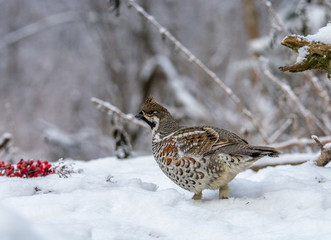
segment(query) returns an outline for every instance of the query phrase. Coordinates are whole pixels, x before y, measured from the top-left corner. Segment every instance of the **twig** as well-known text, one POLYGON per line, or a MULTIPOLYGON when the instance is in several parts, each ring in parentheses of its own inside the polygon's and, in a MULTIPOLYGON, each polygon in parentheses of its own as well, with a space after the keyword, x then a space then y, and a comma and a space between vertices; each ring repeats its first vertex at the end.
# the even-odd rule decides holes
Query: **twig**
POLYGON ((311 137, 321 149, 322 149, 324 145, 322 144, 316 135, 312 135, 311 137))
POLYGON ((67 178, 71 177, 71 174, 76 173, 80 173, 85 172, 81 169, 75 170, 73 166, 76 164, 74 163, 65 163, 62 157, 58 162, 53 168, 54 169, 56 174, 61 178, 67 178))
POLYGON ((252 124, 257 130, 263 139, 265 143, 269 143, 268 137, 266 133, 262 128, 260 123, 255 119, 253 114, 242 104, 240 100, 233 92, 229 87, 225 85, 223 81, 212 71, 194 55, 181 43, 164 27, 157 21, 156 21, 154 17, 146 12, 140 5, 133 0, 127 0, 129 6, 132 7, 143 17, 150 23, 157 28, 163 39, 168 39, 173 45, 174 43, 175 48, 182 52, 187 58, 190 62, 195 64, 205 73, 209 76, 209 78, 215 82, 230 98, 237 106, 240 111, 250 120, 252 124))
POLYGON ((322 88, 322 87, 317 79, 316 75, 315 77, 311 72, 306 72, 305 76, 306 75, 308 79, 311 83, 314 88, 314 89, 317 94, 321 99, 325 107, 325 110, 326 116, 323 118, 322 119, 325 125, 326 126, 330 127, 331 126, 331 122, 329 117, 327 117, 331 115, 331 102, 328 94, 326 90, 322 88))
POLYGON ((277 25, 280 29, 279 29, 284 35, 288 35, 288 34, 283 23, 282 22, 275 12, 272 7, 271 2, 270 2, 266 0, 261 0, 262 2, 266 7, 269 13, 270 13, 277 25))
POLYGON ((294 120, 291 118, 289 119, 288 119, 275 131, 273 135, 271 135, 269 139, 271 143, 275 142, 288 127, 291 126, 294 120))
POLYGON ((0 49, 34 35, 50 28, 63 24, 68 24, 66 23, 85 21, 94 23, 101 20, 106 20, 109 18, 108 14, 103 14, 95 12, 89 12, 83 13, 71 11, 69 12, 60 13, 50 16, 46 17, 38 21, 25 26, 7 34, 0 39, 0 49))
MULTIPOLYGON (((311 146, 316 144, 317 143, 313 140, 308 138, 298 138, 300 139, 294 138, 296 139, 292 139, 282 142, 271 144, 271 147, 273 147, 278 151, 290 148, 296 146, 296 147, 311 146)), ((325 136, 319 138, 320 142, 324 144, 331 142, 331 136, 325 136)))
POLYGON ((326 112, 331 113, 331 102, 328 94, 326 90, 322 88, 322 87, 319 83, 317 79, 317 77, 310 73, 307 73, 308 78, 315 90, 322 100, 324 104, 326 107, 326 112))
POLYGON ((110 115, 115 115, 121 119, 122 119, 125 121, 130 122, 145 128, 150 129, 147 124, 144 124, 144 122, 138 120, 131 114, 126 114, 124 113, 116 107, 111 104, 110 103, 97 98, 92 97, 91 100, 97 107, 97 109, 110 115))
POLYGON ((330 134, 330 129, 329 129, 325 126, 307 109, 303 105, 295 94, 290 87, 290 86, 276 78, 271 72, 267 66, 267 65, 266 61, 262 61, 261 68, 263 73, 274 83, 279 86, 282 91, 288 96, 295 105, 304 118, 306 122, 307 126, 311 133, 313 133, 312 122, 315 125, 326 135, 330 134))

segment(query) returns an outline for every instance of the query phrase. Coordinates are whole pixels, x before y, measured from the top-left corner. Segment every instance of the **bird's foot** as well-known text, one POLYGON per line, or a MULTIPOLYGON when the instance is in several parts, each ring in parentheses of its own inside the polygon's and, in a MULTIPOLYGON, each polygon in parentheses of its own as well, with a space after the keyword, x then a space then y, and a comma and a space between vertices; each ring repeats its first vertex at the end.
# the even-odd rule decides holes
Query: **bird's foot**
POLYGON ((228 199, 229 197, 229 189, 228 185, 226 185, 219 188, 219 199, 228 199))
POLYGON ((194 194, 192 198, 194 200, 201 200, 202 198, 202 192, 201 192, 197 194, 194 194))

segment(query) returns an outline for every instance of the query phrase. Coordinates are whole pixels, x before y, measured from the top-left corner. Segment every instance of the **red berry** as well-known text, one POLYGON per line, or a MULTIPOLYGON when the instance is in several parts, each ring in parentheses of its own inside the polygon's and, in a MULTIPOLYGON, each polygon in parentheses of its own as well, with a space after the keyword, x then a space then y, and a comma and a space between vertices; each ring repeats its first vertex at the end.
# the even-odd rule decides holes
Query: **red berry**
MULTIPOLYGON (((28 178, 43 176, 47 176, 49 174, 54 174, 57 167, 52 167, 52 165, 47 161, 42 161, 39 159, 35 162, 32 160, 26 160, 20 159, 20 161, 16 165, 11 165, 11 163, 5 163, 4 161, 0 161, 0 176, 28 178)), ((63 170, 66 166, 60 166, 63 170)))

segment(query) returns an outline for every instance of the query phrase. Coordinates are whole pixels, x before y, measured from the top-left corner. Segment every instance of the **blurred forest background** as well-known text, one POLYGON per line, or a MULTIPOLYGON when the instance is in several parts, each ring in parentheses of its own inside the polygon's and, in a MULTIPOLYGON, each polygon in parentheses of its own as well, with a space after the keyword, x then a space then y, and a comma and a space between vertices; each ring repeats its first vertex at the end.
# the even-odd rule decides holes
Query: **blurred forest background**
MULTIPOLYGON (((99 112, 91 102, 91 97, 97 97, 113 104, 126 113, 138 113, 146 96, 151 95, 166 106, 185 125, 210 124, 236 132, 254 144, 272 144, 293 139, 308 138, 313 134, 320 136, 331 135, 330 104, 331 82, 324 73, 314 71, 294 74, 280 72, 277 67, 296 62, 297 55, 279 43, 288 34, 313 35, 331 19, 331 4, 329 0, 276 0, 272 1, 252 0, 180 0, 136 0, 216 74, 240 99, 243 105, 252 111, 269 138, 266 143, 249 121, 223 91, 198 68, 188 61, 144 19, 122 1, 119 17, 108 11, 109 3, 105 0, 0 0, 0 136, 7 131, 13 138, 11 154, 15 162, 22 157, 54 161, 61 157, 87 160, 115 154, 111 118, 99 112), (300 109, 272 79, 276 79, 290 88, 296 96, 304 110, 300 109), (309 118, 309 112, 313 115, 313 119, 309 118)), ((124 125, 136 154, 151 153, 151 137, 149 131, 130 123, 124 125)), ((306 149, 293 148, 285 151, 311 151, 306 149)))

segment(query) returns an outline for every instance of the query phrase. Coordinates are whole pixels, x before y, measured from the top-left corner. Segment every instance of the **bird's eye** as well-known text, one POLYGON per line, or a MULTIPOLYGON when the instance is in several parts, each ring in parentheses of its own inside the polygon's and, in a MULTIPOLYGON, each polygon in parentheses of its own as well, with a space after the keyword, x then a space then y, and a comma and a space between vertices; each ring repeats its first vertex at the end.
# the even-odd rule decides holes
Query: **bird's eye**
POLYGON ((151 111, 147 113, 151 115, 152 114, 158 113, 157 112, 157 111, 151 111))

